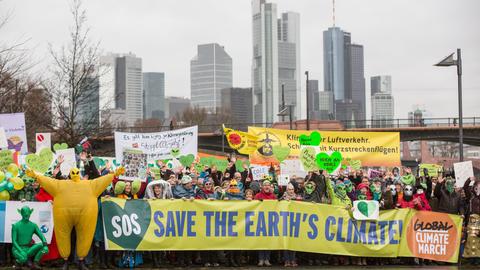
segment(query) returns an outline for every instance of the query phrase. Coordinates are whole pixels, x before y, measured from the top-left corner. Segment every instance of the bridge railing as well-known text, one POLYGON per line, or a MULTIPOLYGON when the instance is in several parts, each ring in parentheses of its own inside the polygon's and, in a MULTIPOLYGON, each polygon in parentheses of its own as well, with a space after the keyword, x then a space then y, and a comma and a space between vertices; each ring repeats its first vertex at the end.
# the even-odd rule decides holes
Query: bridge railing
MULTIPOLYGON (((458 127, 459 123, 458 118, 417 118, 413 119, 396 119, 374 120, 369 119, 367 120, 339 120, 344 126, 346 128, 391 128, 414 127, 458 127)), ((463 126, 480 126, 480 117, 463 117, 463 126)))
MULTIPOLYGON (((458 118, 423 118, 421 119, 399 119, 377 120, 337 120, 346 128, 392 128, 415 127, 458 127, 458 118)), ((166 131, 172 128, 168 125, 160 125, 158 126, 140 126, 126 127, 104 128, 100 128, 96 131, 92 131, 92 133, 100 134, 106 136, 112 135, 114 131, 133 132, 153 132, 166 131)), ((250 126, 272 127, 273 123, 225 123, 226 127, 238 130, 247 131, 249 125, 250 126)), ((222 134, 222 123, 218 123, 214 124, 198 124, 199 133, 213 133, 222 134)), ((480 117, 464 117, 463 122, 464 126, 480 126, 480 117)), ((177 129, 191 126, 196 124, 179 123, 174 125, 173 129, 177 129)))

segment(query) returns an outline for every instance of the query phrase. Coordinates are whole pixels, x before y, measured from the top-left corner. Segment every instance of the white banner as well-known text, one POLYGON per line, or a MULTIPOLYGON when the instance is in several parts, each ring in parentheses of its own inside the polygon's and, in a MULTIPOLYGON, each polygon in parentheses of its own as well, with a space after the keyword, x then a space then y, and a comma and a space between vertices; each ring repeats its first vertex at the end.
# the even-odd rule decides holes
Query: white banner
POLYGON ((142 151, 142 153, 147 154, 147 158, 148 162, 153 162, 162 159, 170 159, 174 157, 170 154, 172 149, 177 149, 178 156, 192 154, 197 157, 198 143, 198 129, 197 125, 192 127, 164 132, 150 133, 137 133, 115 132, 115 153, 117 162, 123 162, 123 151, 127 149, 137 149, 142 151))
POLYGON ((7 148, 8 146, 7 138, 6 135, 4 127, 1 127, 0 125, 0 149, 3 148, 7 148))
MULTIPOLYGON (((0 242, 7 243, 11 243, 11 236, 12 224, 13 224, 21 220, 21 215, 16 211, 26 205, 34 210, 29 220, 36 223, 44 235, 48 243, 50 243, 52 238, 54 222, 53 221, 52 204, 48 202, 31 202, 9 201, 0 201, 0 229, 0 242)), ((34 241, 39 244, 40 239, 36 236, 33 237, 34 241)))
MULTIPOLYGON (((459 187, 463 187, 463 186, 468 178, 473 177, 474 177, 474 174, 472 161, 466 161, 464 162, 454 163, 454 169, 456 182, 456 186, 459 187)), ((473 186, 473 181, 471 183, 473 186)))
POLYGON ((0 126, 4 127, 7 139, 8 145, 8 149, 18 151, 24 154, 28 154, 28 149, 26 131, 25 118, 24 113, 15 113, 11 114, 0 114, 0 126))
POLYGON ((36 133, 36 152, 39 153, 41 149, 46 148, 52 149, 51 148, 51 133, 36 133))

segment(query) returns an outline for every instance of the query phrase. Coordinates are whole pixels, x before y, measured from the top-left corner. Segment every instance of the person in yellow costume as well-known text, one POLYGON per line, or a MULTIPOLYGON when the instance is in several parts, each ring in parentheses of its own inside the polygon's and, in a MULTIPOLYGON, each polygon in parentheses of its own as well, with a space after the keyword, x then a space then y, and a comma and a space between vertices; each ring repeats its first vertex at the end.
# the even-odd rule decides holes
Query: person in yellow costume
POLYGON ((76 251, 80 262, 78 267, 83 270, 89 269, 85 266, 84 259, 88 253, 92 242, 96 226, 98 210, 98 205, 97 198, 108 186, 116 176, 122 175, 125 171, 124 167, 119 167, 114 174, 110 174, 91 180, 80 180, 80 172, 78 168, 70 169, 70 180, 57 180, 38 174, 31 169, 27 169, 26 174, 30 177, 36 179, 39 183, 48 193, 54 197, 53 209, 54 223, 54 230, 60 255, 65 261, 63 269, 68 270, 68 258, 71 252, 71 233, 73 228, 75 228, 76 234, 76 251))

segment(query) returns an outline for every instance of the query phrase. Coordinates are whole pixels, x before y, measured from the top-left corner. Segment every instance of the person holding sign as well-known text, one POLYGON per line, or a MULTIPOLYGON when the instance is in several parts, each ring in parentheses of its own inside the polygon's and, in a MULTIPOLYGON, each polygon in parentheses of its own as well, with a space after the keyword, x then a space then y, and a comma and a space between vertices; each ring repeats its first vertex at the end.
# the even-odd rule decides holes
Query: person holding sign
POLYGON ((435 197, 437 197, 438 201, 438 212, 446 213, 464 216, 464 206, 460 195, 455 190, 455 179, 448 177, 445 180, 443 177, 439 177, 437 183, 435 187, 434 192, 435 197))

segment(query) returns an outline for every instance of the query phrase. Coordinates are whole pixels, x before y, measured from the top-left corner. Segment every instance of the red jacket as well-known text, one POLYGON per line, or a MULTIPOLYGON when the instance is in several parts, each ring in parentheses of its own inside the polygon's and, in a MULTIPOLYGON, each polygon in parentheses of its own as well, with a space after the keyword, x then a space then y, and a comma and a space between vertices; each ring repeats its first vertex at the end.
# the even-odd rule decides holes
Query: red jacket
POLYGON ((398 203, 399 203, 401 208, 410 208, 422 211, 431 211, 431 208, 427 199, 424 193, 420 194, 414 194, 412 200, 408 202, 406 201, 402 198, 398 203), (420 200, 420 204, 415 204, 414 202, 418 197, 420 200))
POLYGON ((261 192, 256 194, 254 198, 256 200, 276 200, 277 198, 275 194, 273 193, 264 193, 262 190, 261 192))

